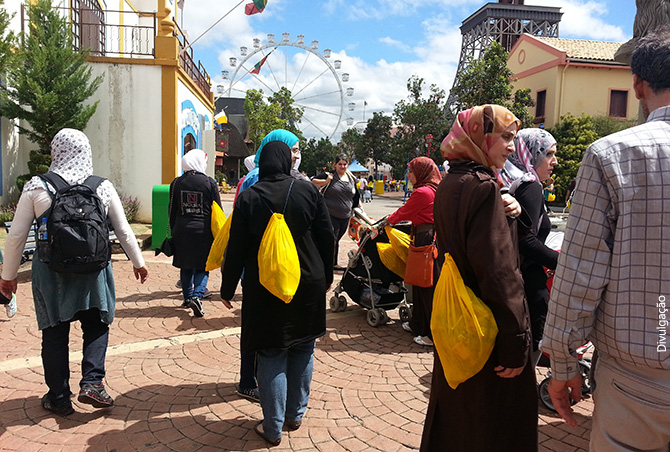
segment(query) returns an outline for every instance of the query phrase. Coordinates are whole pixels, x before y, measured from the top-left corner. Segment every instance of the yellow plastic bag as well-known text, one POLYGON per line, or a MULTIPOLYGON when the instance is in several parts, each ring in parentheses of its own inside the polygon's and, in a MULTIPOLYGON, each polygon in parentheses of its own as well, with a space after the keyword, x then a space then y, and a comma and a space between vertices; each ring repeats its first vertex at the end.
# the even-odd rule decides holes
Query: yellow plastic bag
POLYGON ((261 241, 258 254, 259 272, 260 283, 271 293, 286 303, 290 303, 298 287, 301 275, 299 259, 293 238, 282 213, 273 213, 268 223, 261 241))
POLYGON ((469 379, 481 370, 490 356, 494 346, 498 330, 493 313, 465 284, 451 255, 446 253, 440 277, 435 288, 431 321, 433 340, 449 386, 454 389, 461 383, 469 379))
POLYGON ((211 229, 213 237, 216 237, 226 221, 226 217, 223 211, 219 205, 214 201, 212 202, 211 217, 211 229))
POLYGON ((400 276, 404 279, 405 275, 405 270, 406 266, 404 261, 400 258, 390 243, 377 243, 377 249, 381 260, 383 265, 388 269, 396 274, 400 276))
POLYGON ((206 264, 206 271, 212 271, 222 266, 225 251, 229 240, 230 228, 231 226, 233 213, 232 212, 214 237, 214 240, 211 247, 206 264))
POLYGON ((406 263, 409 251, 409 247, 411 240, 409 235, 391 227, 385 226, 385 231, 393 248, 402 261, 406 263))

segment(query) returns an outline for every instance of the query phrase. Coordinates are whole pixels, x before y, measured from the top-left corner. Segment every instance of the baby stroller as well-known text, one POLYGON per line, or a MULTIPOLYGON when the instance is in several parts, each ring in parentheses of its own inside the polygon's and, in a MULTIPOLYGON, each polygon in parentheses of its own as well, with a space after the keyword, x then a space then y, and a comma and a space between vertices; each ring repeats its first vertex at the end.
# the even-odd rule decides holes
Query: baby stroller
POLYGON ((350 234, 354 239, 358 239, 359 245, 357 250, 349 252, 349 260, 341 281, 335 289, 329 304, 332 312, 340 312, 345 310, 347 306, 347 299, 341 294, 345 292, 356 303, 367 310, 367 321, 370 326, 377 327, 386 323, 391 319, 385 311, 394 309, 405 300, 406 289, 403 283, 403 278, 385 267, 381 260, 376 244, 390 242, 383 227, 386 223, 385 217, 374 224, 363 211, 357 208, 354 212, 354 217, 350 225, 350 234))
MULTIPOLYGON (((582 387, 581 389, 582 395, 587 395, 592 391, 590 379, 591 363, 591 359, 583 356, 594 348, 593 344, 589 341, 588 343, 576 349, 578 359, 579 369, 583 379, 582 387)), ((556 411, 548 391, 548 387, 551 375, 551 371, 549 371, 546 378, 538 385, 538 395, 542 403, 549 409, 555 412, 556 411)), ((537 365, 549 367, 549 355, 544 353, 537 365)), ((571 404, 577 403, 570 399, 571 404)))

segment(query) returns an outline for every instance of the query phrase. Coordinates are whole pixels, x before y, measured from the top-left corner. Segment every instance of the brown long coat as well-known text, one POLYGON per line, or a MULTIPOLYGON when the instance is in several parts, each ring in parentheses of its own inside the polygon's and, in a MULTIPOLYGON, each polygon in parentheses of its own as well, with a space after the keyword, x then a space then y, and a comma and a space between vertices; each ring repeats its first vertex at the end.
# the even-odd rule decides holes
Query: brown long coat
POLYGON ((474 162, 452 161, 449 172, 438 188, 434 206, 434 216, 441 259, 449 249, 467 286, 490 307, 496 319, 499 331, 491 357, 480 372, 454 389, 449 388, 438 356, 435 352, 431 391, 420 451, 507 452, 537 452, 537 402, 535 376, 528 359, 530 340, 528 314, 521 275, 518 266, 517 234, 515 221, 506 219, 498 187, 491 170, 474 162), (511 379, 499 378, 492 369, 499 365, 510 368, 526 366, 521 375, 511 379))

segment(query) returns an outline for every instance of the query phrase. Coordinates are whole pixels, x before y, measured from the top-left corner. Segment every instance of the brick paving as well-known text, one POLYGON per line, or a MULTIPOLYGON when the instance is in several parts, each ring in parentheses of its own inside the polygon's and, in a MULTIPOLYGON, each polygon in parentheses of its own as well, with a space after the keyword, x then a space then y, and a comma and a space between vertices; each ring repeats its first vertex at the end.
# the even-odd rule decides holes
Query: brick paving
MULTIPOLYGON (((262 418, 260 406, 237 396, 234 389, 239 377, 240 305, 228 312, 217 297, 221 274, 212 271, 209 286, 216 294, 205 305, 205 318, 193 318, 190 310, 180 309, 181 294, 174 286, 179 273, 164 256, 154 257, 152 252, 144 252, 151 278, 144 286, 134 280, 129 262, 116 259, 113 265, 117 287, 117 315, 111 330, 107 362, 106 387, 117 403, 110 409, 97 410, 73 400, 76 412, 67 418, 56 417, 40 408, 40 397, 46 392, 40 360, 40 338, 33 312, 29 267, 21 271, 18 293, 19 311, 13 319, 0 319, 0 451, 91 451, 233 451, 266 450, 268 445, 253 432, 253 425, 262 418)), ((429 392, 433 359, 432 350, 412 343, 411 335, 400 328, 397 310, 390 311, 391 323, 377 328, 370 327, 365 320, 365 311, 349 300, 347 312, 328 313, 327 334, 317 342, 311 398, 301 429, 284 433, 282 444, 272 450, 313 451, 403 451, 418 450, 429 392)), ((587 451, 592 402, 589 398, 576 406, 579 424, 575 429, 567 426, 555 414, 540 406, 539 427, 541 451, 587 451)), ((71 333, 71 385, 76 389, 80 374, 81 331, 75 323, 71 333)), ((345 237, 340 251, 343 255, 355 245, 345 237)), ((538 382, 547 370, 538 368, 538 382)), ((239 288, 235 300, 242 300, 239 288)))

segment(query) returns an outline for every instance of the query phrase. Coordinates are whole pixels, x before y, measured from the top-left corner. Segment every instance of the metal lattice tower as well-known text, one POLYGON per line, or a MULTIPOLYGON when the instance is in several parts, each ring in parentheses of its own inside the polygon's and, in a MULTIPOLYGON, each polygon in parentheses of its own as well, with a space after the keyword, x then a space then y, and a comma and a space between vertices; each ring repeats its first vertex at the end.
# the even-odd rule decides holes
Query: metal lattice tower
MULTIPOLYGON (((508 53, 523 33, 539 36, 559 38, 559 24, 562 14, 559 7, 548 7, 524 5, 522 0, 499 0, 499 3, 488 3, 464 20, 461 26, 462 44, 458 67, 454 82, 454 87, 458 82, 460 76, 468 65, 468 56, 478 59, 483 52, 495 41, 502 45, 508 53)), ((450 109, 455 105, 456 99, 450 94, 447 102, 450 109)))

